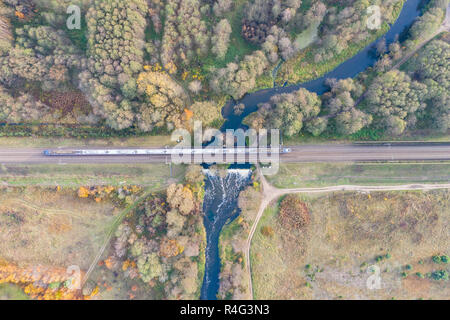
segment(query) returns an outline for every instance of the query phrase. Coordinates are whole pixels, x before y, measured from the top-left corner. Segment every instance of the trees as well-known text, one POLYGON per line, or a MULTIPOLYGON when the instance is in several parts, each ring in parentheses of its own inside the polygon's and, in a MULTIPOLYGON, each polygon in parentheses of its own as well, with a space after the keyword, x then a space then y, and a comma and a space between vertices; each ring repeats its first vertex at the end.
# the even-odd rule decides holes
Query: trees
POLYGON ((268 60, 262 51, 258 50, 253 53, 253 54, 245 56, 243 60, 239 64, 233 63, 229 63, 227 67, 216 70, 213 74, 210 83, 211 88, 218 93, 223 93, 231 95, 235 99, 240 99, 249 91, 255 87, 256 81, 256 77, 260 76, 268 66, 268 60))
POLYGON ((335 118, 336 124, 336 132, 340 135, 349 135, 357 132, 368 125, 372 122, 372 116, 365 113, 360 110, 355 108, 350 109, 345 111, 340 112, 335 118))
POLYGON ((318 136, 323 133, 326 129, 328 124, 328 119, 325 117, 318 117, 313 119, 312 119, 306 123, 305 129, 314 136, 318 136))
POLYGON ((323 95, 323 98, 325 109, 328 113, 330 118, 334 118, 336 127, 336 132, 340 135, 349 135, 357 132, 372 122, 372 116, 365 113, 355 107, 355 102, 354 98, 359 97, 362 92, 362 86, 352 79, 343 79, 338 81, 331 79, 328 83, 331 90, 323 95))
POLYGON ((230 11, 233 5, 233 0, 218 0, 214 3, 213 7, 213 11, 216 16, 219 17, 223 16, 226 12, 230 11))
POLYGON ((295 51, 294 47, 291 41, 286 33, 283 29, 276 26, 273 26, 269 31, 264 43, 263 42, 262 47, 268 58, 271 63, 276 63, 280 57, 286 60, 290 59, 294 55, 295 51))
POLYGON ((149 282, 153 279, 161 277, 163 274, 163 269, 158 257, 156 253, 149 253, 145 254, 141 254, 137 259, 137 267, 139 271, 141 279, 145 282, 149 282))
POLYGON ((311 5, 309 9, 305 12, 302 10, 298 10, 289 23, 288 28, 291 30, 303 30, 308 28, 312 26, 319 25, 323 20, 327 12, 327 6, 323 2, 318 0, 313 0, 315 1, 311 1, 311 5))
POLYGON ((199 94, 203 87, 201 81, 197 79, 198 80, 192 80, 194 81, 190 82, 189 87, 188 87, 191 92, 195 94, 199 94))
POLYGON ((195 208, 193 195, 192 191, 188 188, 180 184, 176 185, 177 184, 173 184, 168 187, 167 192, 167 200, 170 205, 172 209, 178 209, 181 214, 186 216, 193 212, 195 208))
POLYGON ((169 130, 175 127, 180 127, 182 122, 182 117, 187 97, 182 87, 175 82, 167 73, 160 71, 149 71, 140 73, 137 79, 137 92, 143 97, 143 101, 139 104, 138 109, 137 122, 140 129, 144 131, 150 131, 155 127, 160 127, 167 126, 169 130))
POLYGON ((431 127, 437 128, 440 132, 445 132, 449 129, 450 115, 450 98, 448 92, 450 92, 450 45, 444 41, 438 40, 434 40, 419 52, 418 56, 411 59, 410 67, 414 72, 415 76, 423 83, 427 86, 428 92, 426 113, 431 117, 431 127))
POLYGON ((145 16, 148 9, 146 1, 142 0, 133 0, 125 2, 118 0, 95 0, 89 10, 86 17, 88 28, 88 69, 80 74, 80 87, 89 97, 94 107, 94 113, 104 118, 111 127, 117 129, 123 129, 129 127, 134 123, 135 115, 135 104, 132 100, 135 96, 135 78, 142 68, 144 52, 144 40, 146 23, 145 16))
POLYGON ((194 115, 192 119, 202 122, 203 126, 208 126, 212 124, 216 120, 221 119, 221 114, 220 107, 213 101, 205 101, 201 102, 195 102, 190 108, 194 115))
POLYGON ((6 89, 0 86, 0 121, 4 121, 14 123, 27 122, 37 120, 47 113, 49 108, 44 104, 35 100, 31 95, 27 94, 22 94, 16 98, 12 97, 6 90, 6 89))
POLYGON ((200 184, 204 182, 205 177, 202 171, 203 167, 199 165, 189 165, 186 171, 185 177, 187 182, 191 184, 200 184))
POLYGON ((186 218, 177 211, 179 210, 174 209, 170 211, 169 211, 166 216, 166 221, 168 226, 167 230, 167 234, 169 238, 174 238, 180 235, 184 225, 186 221, 186 218))
POLYGON ((432 89, 434 94, 439 94, 443 92, 448 92, 450 89, 450 45, 444 41, 438 40, 434 40, 427 45, 424 49, 419 52, 418 56, 413 58, 410 63, 411 66, 415 71, 416 76, 423 82, 432 89))
POLYGON ((4 3, 0 3, 0 56, 1 56, 7 53, 11 49, 13 41, 13 37, 12 33, 11 26, 9 19, 5 16, 2 15, 2 10, 7 10, 7 8, 2 4, 4 3))
POLYGON ((177 65, 188 66, 190 62, 205 56, 208 52, 210 35, 205 22, 201 19, 201 15, 200 11, 201 1, 197 0, 170 0, 166 2, 165 11, 164 31, 161 48, 161 60, 165 68, 172 71, 173 73, 177 71, 177 65))
POLYGON ((370 86, 367 93, 367 98, 368 108, 371 114, 373 114, 376 124, 387 130, 391 134, 399 134, 403 132, 408 124, 414 124, 414 112, 425 107, 423 101, 427 94, 427 90, 426 86, 416 81, 412 81, 409 76, 402 72, 397 70, 393 70, 377 77, 370 86))
POLYGON ((230 35, 232 31, 231 27, 227 19, 222 19, 214 28, 213 35, 211 39, 212 45, 212 52, 216 55, 218 59, 223 59, 227 52, 230 39, 230 35))
POLYGON ((301 88, 299 90, 289 94, 282 94, 273 96, 268 104, 266 103, 259 106, 258 114, 264 119, 264 126, 267 128, 279 128, 285 136, 289 137, 299 133, 302 130, 304 123, 311 121, 320 113, 321 101, 317 94, 310 92, 307 89, 301 88))
MULTIPOLYGON (((198 291, 198 273, 197 264, 200 248, 205 246, 202 221, 200 215, 188 215, 193 209, 184 210, 189 206, 193 208, 198 207, 198 200, 191 197, 192 193, 190 189, 191 185, 177 185, 173 184, 167 190, 167 197, 161 194, 148 196, 136 209, 134 213, 126 216, 116 231, 113 246, 113 255, 105 261, 106 266, 116 272, 122 271, 124 276, 132 279, 139 278, 151 287, 161 284, 164 289, 161 293, 167 299, 193 298, 198 291)), ((191 183, 195 184, 199 183, 201 174, 201 166, 192 166, 186 178, 191 183)))
POLYGON ((69 70, 78 69, 85 65, 85 59, 82 58, 78 49, 74 47, 68 38, 60 31, 48 26, 38 26, 24 25, 23 27, 15 29, 15 47, 10 49, 6 54, 0 54, 0 67, 2 71, 0 74, 0 82, 7 87, 11 87, 19 80, 28 80, 42 83, 44 88, 48 89, 52 89, 68 80, 68 74, 69 70))
POLYGON ((256 213, 258 209, 261 198, 261 193, 252 186, 249 186, 243 190, 240 194, 238 200, 238 206, 241 211, 241 216, 245 219, 249 221, 253 219, 252 215, 256 213))
MULTIPOLYGON (((374 33, 367 26, 367 20, 371 17, 367 9, 370 5, 375 4, 364 0, 357 0, 347 2, 352 4, 344 7, 329 6, 321 27, 320 38, 320 46, 315 50, 316 62, 330 60, 335 54, 339 54, 351 44, 359 43, 364 41, 374 33)), ((383 20, 389 23, 393 23, 396 17, 392 14, 396 12, 395 8, 402 2, 399 0, 391 1, 377 1, 376 4, 380 7, 383 20)), ((315 14, 310 17, 317 15, 317 22, 320 17, 325 11, 322 5, 314 10, 315 14)))
POLYGON ((271 27, 278 23, 285 24, 291 20, 300 6, 302 1, 298 0, 281 1, 279 0, 254 0, 249 2, 248 3, 244 10, 245 15, 242 24, 242 34, 245 39, 253 43, 261 44, 265 41, 271 27))
POLYGON ((420 39, 424 39, 430 36, 439 29, 445 14, 445 11, 438 7, 433 7, 427 11, 421 16, 417 20, 411 27, 409 32, 413 40, 420 39))

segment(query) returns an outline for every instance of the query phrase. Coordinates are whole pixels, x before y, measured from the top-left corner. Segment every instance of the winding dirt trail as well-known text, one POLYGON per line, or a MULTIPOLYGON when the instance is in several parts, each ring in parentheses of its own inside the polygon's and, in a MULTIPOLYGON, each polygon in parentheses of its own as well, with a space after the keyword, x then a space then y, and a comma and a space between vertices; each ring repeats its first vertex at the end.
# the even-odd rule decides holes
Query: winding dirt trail
POLYGON ((246 263, 247 273, 249 276, 249 281, 248 286, 251 299, 254 299, 254 295, 252 283, 252 279, 250 255, 250 251, 251 243, 259 222, 267 206, 273 201, 286 194, 299 193, 321 193, 343 191, 370 192, 381 191, 398 191, 423 190, 450 189, 450 183, 446 184, 412 184, 400 185, 378 186, 341 185, 328 187, 312 188, 278 189, 269 184, 258 166, 258 173, 260 177, 263 193, 262 197, 263 199, 261 203, 257 214, 247 239, 245 251, 246 253, 246 263))

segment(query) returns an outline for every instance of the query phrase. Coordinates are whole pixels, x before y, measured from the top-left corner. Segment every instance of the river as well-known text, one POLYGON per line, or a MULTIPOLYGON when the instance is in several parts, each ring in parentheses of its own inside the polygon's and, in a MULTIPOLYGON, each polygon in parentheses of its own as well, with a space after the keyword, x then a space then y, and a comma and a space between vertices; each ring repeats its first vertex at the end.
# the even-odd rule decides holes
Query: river
MULTIPOLYGON (((340 65, 330 72, 319 78, 311 81, 299 84, 262 90, 247 95, 238 101, 230 101, 223 107, 222 113, 226 121, 220 130, 246 128, 242 123, 243 119, 258 108, 258 104, 266 102, 274 95, 282 93, 289 93, 303 87, 320 95, 327 91, 325 83, 328 78, 340 79, 353 78, 368 68, 373 66, 377 59, 373 52, 378 42, 384 38, 387 45, 395 41, 404 31, 408 29, 421 12, 420 7, 424 0, 407 0, 404 5, 398 18, 387 33, 367 46, 357 54, 340 65), (244 113, 238 116, 234 114, 233 107, 241 103, 245 105, 244 113)), ((240 214, 237 205, 237 200, 240 192, 249 184, 251 172, 248 165, 237 169, 228 170, 228 174, 224 177, 207 171, 206 175, 204 209, 205 214, 204 223, 207 235, 206 260, 204 279, 200 298, 204 300, 215 300, 219 287, 220 260, 219 255, 219 239, 220 233, 225 224, 234 220, 240 214)))

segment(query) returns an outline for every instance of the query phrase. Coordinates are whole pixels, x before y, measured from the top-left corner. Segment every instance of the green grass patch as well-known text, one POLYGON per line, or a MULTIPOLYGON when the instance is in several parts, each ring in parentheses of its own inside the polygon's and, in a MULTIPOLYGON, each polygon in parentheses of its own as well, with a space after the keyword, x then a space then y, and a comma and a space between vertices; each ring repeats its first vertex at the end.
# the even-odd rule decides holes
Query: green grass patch
POLYGON ((313 24, 312 24, 305 30, 296 36, 295 41, 294 43, 296 48, 300 50, 304 49, 313 43, 317 39, 318 35, 318 30, 320 23, 321 22, 317 22, 313 24))
POLYGON ((5 284, 0 284, 0 300, 29 300, 29 298, 23 291, 20 287, 12 284, 3 283, 5 284))
MULTIPOLYGON (((76 164, 59 165, 47 164, 32 165, 12 164, 10 165, 0 165, 0 179, 4 185, 13 186, 50 186, 73 187, 86 186, 109 185, 113 186, 132 185, 148 186, 153 190, 157 190, 167 186, 170 176, 170 169, 168 165, 164 164, 112 164, 104 165, 84 164, 80 165, 76 164)), ((184 178, 185 166, 179 165, 172 165, 173 181, 180 181, 184 178)))
POLYGON ((448 183, 450 180, 450 162, 443 162, 441 163, 282 163, 278 174, 266 177, 268 181, 278 188, 322 187, 327 186, 352 184, 367 185, 387 185, 417 183, 448 183))
POLYGON ((130 147, 137 147, 141 148, 152 147, 163 147, 167 145, 175 145, 171 140, 171 136, 161 135, 156 136, 134 136, 119 138, 92 138, 82 139, 74 138, 52 137, 0 137, 0 147, 17 148, 46 148, 69 147, 130 147))

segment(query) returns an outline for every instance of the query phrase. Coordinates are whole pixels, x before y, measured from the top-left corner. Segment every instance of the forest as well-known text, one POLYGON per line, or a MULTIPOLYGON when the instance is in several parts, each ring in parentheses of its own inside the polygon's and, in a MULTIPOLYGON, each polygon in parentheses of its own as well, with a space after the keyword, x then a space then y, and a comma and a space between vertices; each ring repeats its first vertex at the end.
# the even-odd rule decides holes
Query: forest
MULTIPOLYGON (((62 0, 0 0, 0 122, 14 124, 52 124, 109 128, 112 132, 168 133, 177 128, 192 129, 193 119, 203 121, 205 126, 218 127, 223 121, 220 109, 229 98, 238 100, 248 93, 273 86, 274 77, 292 82, 303 77, 301 69, 312 70, 304 79, 317 78, 343 56, 350 58, 354 48, 363 48, 368 40, 378 37, 380 32, 366 27, 369 16, 367 9, 371 4, 380 6, 384 25, 394 22, 403 4, 402 0, 290 0, 286 1, 274 0, 81 0, 71 1, 81 9, 81 28, 72 30, 67 27, 67 2, 62 0), (279 74, 274 76, 273 69, 280 65, 279 74)), ((423 13, 408 31, 405 41, 387 45, 381 41, 375 51, 378 58, 376 65, 354 79, 328 80, 328 91, 320 96, 303 89, 293 93, 274 96, 246 120, 254 127, 279 128, 287 138, 300 135, 360 137, 369 131, 395 137, 411 130, 426 129, 446 133, 449 127, 448 66, 449 34, 441 34, 399 69, 395 66, 406 54, 440 27, 449 0, 430 0, 423 8, 423 13)), ((13 135, 28 135, 28 130, 23 133, 12 130, 13 135)))

